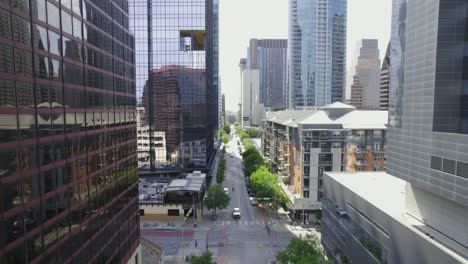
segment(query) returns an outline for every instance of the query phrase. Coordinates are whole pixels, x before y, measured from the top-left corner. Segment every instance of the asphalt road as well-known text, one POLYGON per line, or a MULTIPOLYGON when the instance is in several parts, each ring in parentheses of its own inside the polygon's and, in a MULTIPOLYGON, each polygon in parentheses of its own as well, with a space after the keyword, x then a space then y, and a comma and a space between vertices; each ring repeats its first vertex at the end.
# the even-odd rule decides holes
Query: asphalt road
POLYGON ((242 162, 237 143, 238 138, 231 136, 225 157, 227 161, 225 183, 222 185, 229 188, 230 204, 228 208, 223 210, 218 211, 218 220, 214 221, 208 234, 207 245, 217 256, 217 263, 274 263, 276 254, 288 244, 292 236, 278 220, 269 217, 265 209, 258 206, 251 206, 246 188, 242 167, 242 162), (231 213, 234 207, 240 208, 241 214, 241 219, 233 219, 231 213))

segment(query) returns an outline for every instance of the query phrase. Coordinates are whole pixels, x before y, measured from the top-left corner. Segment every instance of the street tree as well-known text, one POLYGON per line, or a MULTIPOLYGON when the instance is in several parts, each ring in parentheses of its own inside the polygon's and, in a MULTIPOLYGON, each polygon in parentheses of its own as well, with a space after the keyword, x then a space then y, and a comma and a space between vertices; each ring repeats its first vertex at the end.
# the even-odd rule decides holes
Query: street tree
POLYGON ((315 236, 310 235, 306 235, 303 239, 296 238, 292 238, 287 247, 283 250, 279 252, 277 256, 277 260, 282 264, 290 264, 288 263, 297 264, 329 264, 333 263, 327 260, 326 261, 325 253, 320 243, 319 239, 315 236))
POLYGON ((223 130, 226 134, 230 134, 231 133, 231 129, 229 125, 225 125, 223 128, 223 130))
POLYGON ((227 134, 223 134, 225 135, 222 135, 222 140, 224 144, 227 144, 229 141, 229 136, 227 134))
POLYGON ((212 253, 209 249, 202 254, 203 255, 198 256, 191 254, 188 262, 191 264, 216 264, 212 257, 212 253))
POLYGON ((208 209, 214 209, 214 212, 216 216, 216 209, 226 209, 229 204, 230 199, 228 195, 223 191, 223 187, 219 184, 209 186, 207 192, 207 196, 205 200, 205 204, 208 209))
POLYGON ((246 173, 250 176, 256 169, 265 164, 263 156, 256 150, 254 151, 252 151, 250 155, 245 156, 243 160, 244 160, 244 164, 246 173))

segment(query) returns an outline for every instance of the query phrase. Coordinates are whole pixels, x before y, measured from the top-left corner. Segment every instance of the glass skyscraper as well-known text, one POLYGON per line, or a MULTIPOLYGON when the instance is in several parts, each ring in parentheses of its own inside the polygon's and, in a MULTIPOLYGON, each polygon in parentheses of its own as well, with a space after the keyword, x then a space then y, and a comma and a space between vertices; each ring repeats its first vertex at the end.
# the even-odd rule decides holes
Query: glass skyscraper
POLYGON ((109 263, 126 262, 138 246, 140 238, 138 210, 138 198, 136 146, 134 50, 134 39, 128 28, 128 6, 126 1, 94 0, 20 0, 14 1, 0 0, 0 263, 109 263))
POLYGON ((289 5, 290 18, 289 29, 289 41, 288 45, 289 51, 289 107, 298 109, 310 106, 320 106, 344 100, 346 52, 346 28, 347 0, 290 0, 289 5))
POLYGON ((158 151, 150 150, 150 166, 155 169, 198 168, 207 168, 214 157, 213 141, 215 130, 218 124, 218 94, 217 15, 218 0, 194 0, 190 1, 182 0, 154 0, 150 1, 132 0, 130 4, 130 27, 135 34, 136 44, 136 66, 138 103, 145 108, 146 118, 151 131, 150 138, 156 133, 166 138, 166 147, 158 151), (159 162, 161 158, 166 162, 159 162))

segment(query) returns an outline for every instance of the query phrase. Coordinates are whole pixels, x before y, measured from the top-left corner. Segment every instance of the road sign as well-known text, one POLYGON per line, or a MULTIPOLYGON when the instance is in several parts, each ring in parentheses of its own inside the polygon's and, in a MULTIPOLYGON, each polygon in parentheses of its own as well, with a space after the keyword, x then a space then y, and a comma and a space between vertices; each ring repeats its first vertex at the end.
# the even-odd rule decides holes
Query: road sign
POLYGON ((268 197, 264 197, 263 200, 268 201, 271 199, 268 197))

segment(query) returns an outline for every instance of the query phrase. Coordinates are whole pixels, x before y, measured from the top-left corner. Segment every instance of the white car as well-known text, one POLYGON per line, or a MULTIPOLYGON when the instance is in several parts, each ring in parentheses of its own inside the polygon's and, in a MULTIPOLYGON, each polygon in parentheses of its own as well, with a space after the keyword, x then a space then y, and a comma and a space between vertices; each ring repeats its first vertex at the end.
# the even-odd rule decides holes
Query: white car
POLYGON ((229 192, 228 188, 224 188, 223 191, 227 194, 229 194, 229 192))
POLYGON ((233 208, 232 215, 233 218, 241 218, 241 216, 240 209, 238 208, 233 208))

